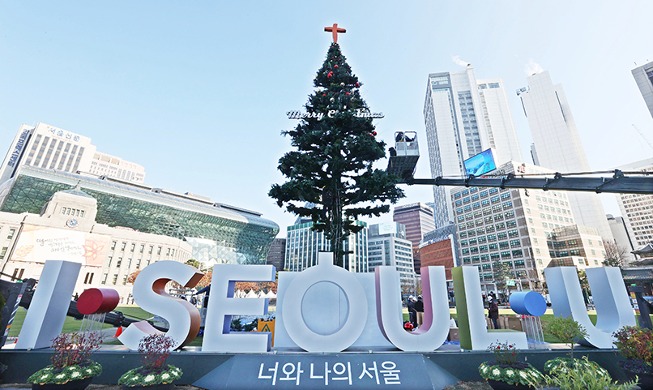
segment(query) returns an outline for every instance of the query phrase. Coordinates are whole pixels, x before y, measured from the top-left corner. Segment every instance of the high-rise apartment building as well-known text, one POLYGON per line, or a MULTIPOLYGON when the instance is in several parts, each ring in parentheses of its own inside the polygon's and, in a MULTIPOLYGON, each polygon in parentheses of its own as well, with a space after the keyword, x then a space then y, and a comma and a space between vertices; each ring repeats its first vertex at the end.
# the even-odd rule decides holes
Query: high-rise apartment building
MULTIPOLYGON (((619 194, 617 197, 619 206, 631 239, 632 238, 635 249, 653 242, 653 195, 629 194, 619 194)), ((653 158, 648 159, 635 162, 619 167, 619 169, 625 172, 633 171, 644 172, 653 172, 653 158)))
MULTIPOLYGON (((432 177, 445 176, 461 176, 465 174, 463 161, 489 148, 494 148, 497 165, 512 160, 521 161, 520 151, 504 88, 501 80, 477 81, 472 67, 468 66, 465 71, 457 73, 448 72, 429 74, 424 107, 424 115, 431 172, 432 177)), ((452 211, 449 200, 450 188, 433 186, 436 215, 435 222, 437 227, 446 226, 451 221, 452 211)))
MULTIPOLYGON (((312 230, 313 223, 310 218, 300 218, 296 220, 295 224, 287 228, 287 232, 284 269, 287 271, 300 272, 307 268, 317 264, 319 252, 330 252, 330 241, 326 238, 324 233, 312 230)), ((360 221, 356 221, 356 225, 365 227, 357 233, 349 235, 344 241, 344 246, 345 256, 343 264, 344 268, 352 272, 368 272, 368 232, 367 223, 360 221)))
POLYGON ((434 210, 422 202, 395 207, 393 213, 393 221, 401 224, 406 227, 406 239, 412 243, 414 267, 414 271, 419 274, 421 265, 419 253, 419 246, 425 234, 435 229, 434 216, 434 210))
POLYGON ((43 123, 39 123, 35 126, 22 125, 15 137, 0 168, 0 183, 12 178, 20 166, 24 165, 53 170, 74 173, 88 173, 98 176, 106 176, 124 181, 140 183, 144 181, 145 171, 142 166, 125 160, 96 151, 96 146, 92 144, 90 138, 62 129, 43 123))
POLYGON ((399 223, 384 223, 369 226, 368 247, 368 255, 369 271, 373 272, 376 267, 381 266, 395 266, 400 275, 400 282, 403 293, 415 293, 416 281, 413 260, 412 243, 405 238, 406 234, 405 227, 399 223))
MULTIPOLYGON (((517 91, 522 103, 523 109, 528 121, 534 143, 532 147, 532 155, 534 164, 563 173, 584 172, 591 171, 582 145, 571 110, 561 85, 554 85, 547 71, 528 76, 528 86, 517 91)), ((603 206, 598 196, 590 193, 571 192, 567 195, 572 206, 574 217, 578 224, 596 228, 605 240, 612 240, 612 234, 606 220, 603 206)))
POLYGON ((632 70, 632 73, 634 78, 648 108, 653 117, 653 61, 632 70))

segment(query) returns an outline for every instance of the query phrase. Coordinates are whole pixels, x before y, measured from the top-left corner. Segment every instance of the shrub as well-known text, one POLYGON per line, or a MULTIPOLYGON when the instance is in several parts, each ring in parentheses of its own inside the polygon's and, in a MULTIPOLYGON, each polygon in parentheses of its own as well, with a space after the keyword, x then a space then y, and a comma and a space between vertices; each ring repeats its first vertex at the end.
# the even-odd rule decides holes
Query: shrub
POLYGON ((573 360, 573 355, 575 342, 587 336, 587 333, 584 327, 570 317, 562 318, 564 317, 556 317, 550 321, 547 326, 547 331, 562 342, 569 345, 571 349, 570 356, 573 360))
POLYGON ((164 334, 156 334, 143 337, 139 343, 139 351, 141 354, 142 366, 136 368, 128 371, 119 378, 118 384, 129 387, 140 386, 149 386, 163 384, 169 384, 176 380, 180 379, 183 373, 181 369, 171 365, 167 365, 166 361, 170 354, 171 348, 175 345, 175 341, 164 334))
POLYGON ((505 343, 494 343, 489 346, 488 350, 493 352, 495 362, 483 362, 479 367, 479 373, 482 379, 503 382, 512 385, 522 385, 535 387, 544 382, 544 376, 530 364, 518 361, 517 351, 514 344, 505 343))
POLYGON ((101 365, 95 362, 91 361, 90 357, 92 353, 98 349, 102 341, 101 336, 98 332, 89 332, 79 333, 75 332, 73 333, 63 333, 56 337, 53 341, 52 347, 55 351, 51 358, 52 364, 40 370, 33 374, 27 379, 28 383, 37 384, 64 384, 74 380, 80 380, 99 375, 102 371, 101 365))
POLYGON ((612 334, 616 339, 615 344, 623 357, 629 360, 626 365, 629 370, 640 373, 650 372, 653 371, 653 331, 649 329, 630 326, 627 326, 612 334))
POLYGON ((582 359, 552 359, 545 364, 545 371, 549 365, 550 375, 546 377, 546 383, 551 386, 555 386, 565 390, 585 390, 590 389, 613 390, 625 390, 635 388, 637 380, 621 384, 614 382, 607 371, 594 362, 590 361, 585 355, 582 359))

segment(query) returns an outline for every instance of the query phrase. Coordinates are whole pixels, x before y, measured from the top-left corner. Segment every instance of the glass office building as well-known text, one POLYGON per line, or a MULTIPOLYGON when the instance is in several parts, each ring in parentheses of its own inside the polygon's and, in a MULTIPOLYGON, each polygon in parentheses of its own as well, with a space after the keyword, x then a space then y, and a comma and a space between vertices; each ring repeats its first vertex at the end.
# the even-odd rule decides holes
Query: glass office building
POLYGON ((269 248, 279 229, 277 224, 261 217, 260 213, 183 194, 107 178, 102 179, 64 172, 59 172, 23 165, 13 178, 0 185, 0 211, 12 213, 33 213, 38 214, 55 192, 77 187, 97 200, 97 211, 96 222, 111 227, 122 227, 140 232, 162 235, 187 241, 193 246, 193 256, 201 261, 241 264, 265 264, 269 248))

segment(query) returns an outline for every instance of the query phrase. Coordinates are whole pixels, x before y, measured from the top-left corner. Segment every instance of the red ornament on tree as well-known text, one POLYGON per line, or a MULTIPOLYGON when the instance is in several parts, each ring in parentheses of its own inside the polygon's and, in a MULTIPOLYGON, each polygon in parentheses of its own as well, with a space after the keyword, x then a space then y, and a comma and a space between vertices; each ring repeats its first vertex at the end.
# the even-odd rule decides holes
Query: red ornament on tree
POLYGON ((375 132, 374 130, 372 133, 373 136, 376 136, 377 134, 376 130, 375 132))
POLYGON ((360 83, 358 81, 355 85, 356 87, 360 87, 360 83))
POLYGON ((325 93, 323 93, 322 96, 327 96, 327 94, 325 93))
POLYGON ((329 71, 328 75, 327 73, 327 78, 331 78, 333 76, 333 72, 331 71, 329 71))
POLYGON ((350 92, 346 92, 346 95, 349 96, 350 94, 350 92))
POLYGON ((335 66, 334 64, 334 68, 338 69, 336 68, 340 67, 336 64, 335 66))

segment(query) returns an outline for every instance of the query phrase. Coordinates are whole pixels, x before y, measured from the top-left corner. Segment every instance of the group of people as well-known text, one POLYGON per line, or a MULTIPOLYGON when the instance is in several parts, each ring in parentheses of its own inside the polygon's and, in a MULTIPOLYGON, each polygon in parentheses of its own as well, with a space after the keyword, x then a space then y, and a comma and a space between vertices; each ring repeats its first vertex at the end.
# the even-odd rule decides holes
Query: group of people
MULTIPOLYGON (((404 325, 407 330, 412 330, 418 328, 423 325, 424 307, 423 297, 420 295, 416 296, 410 295, 406 300, 406 305, 409 315, 409 319, 404 325)), ((487 297, 487 303, 488 317, 492 323, 493 329, 501 329, 498 321, 499 317, 499 302, 494 292, 490 292, 487 297)))

